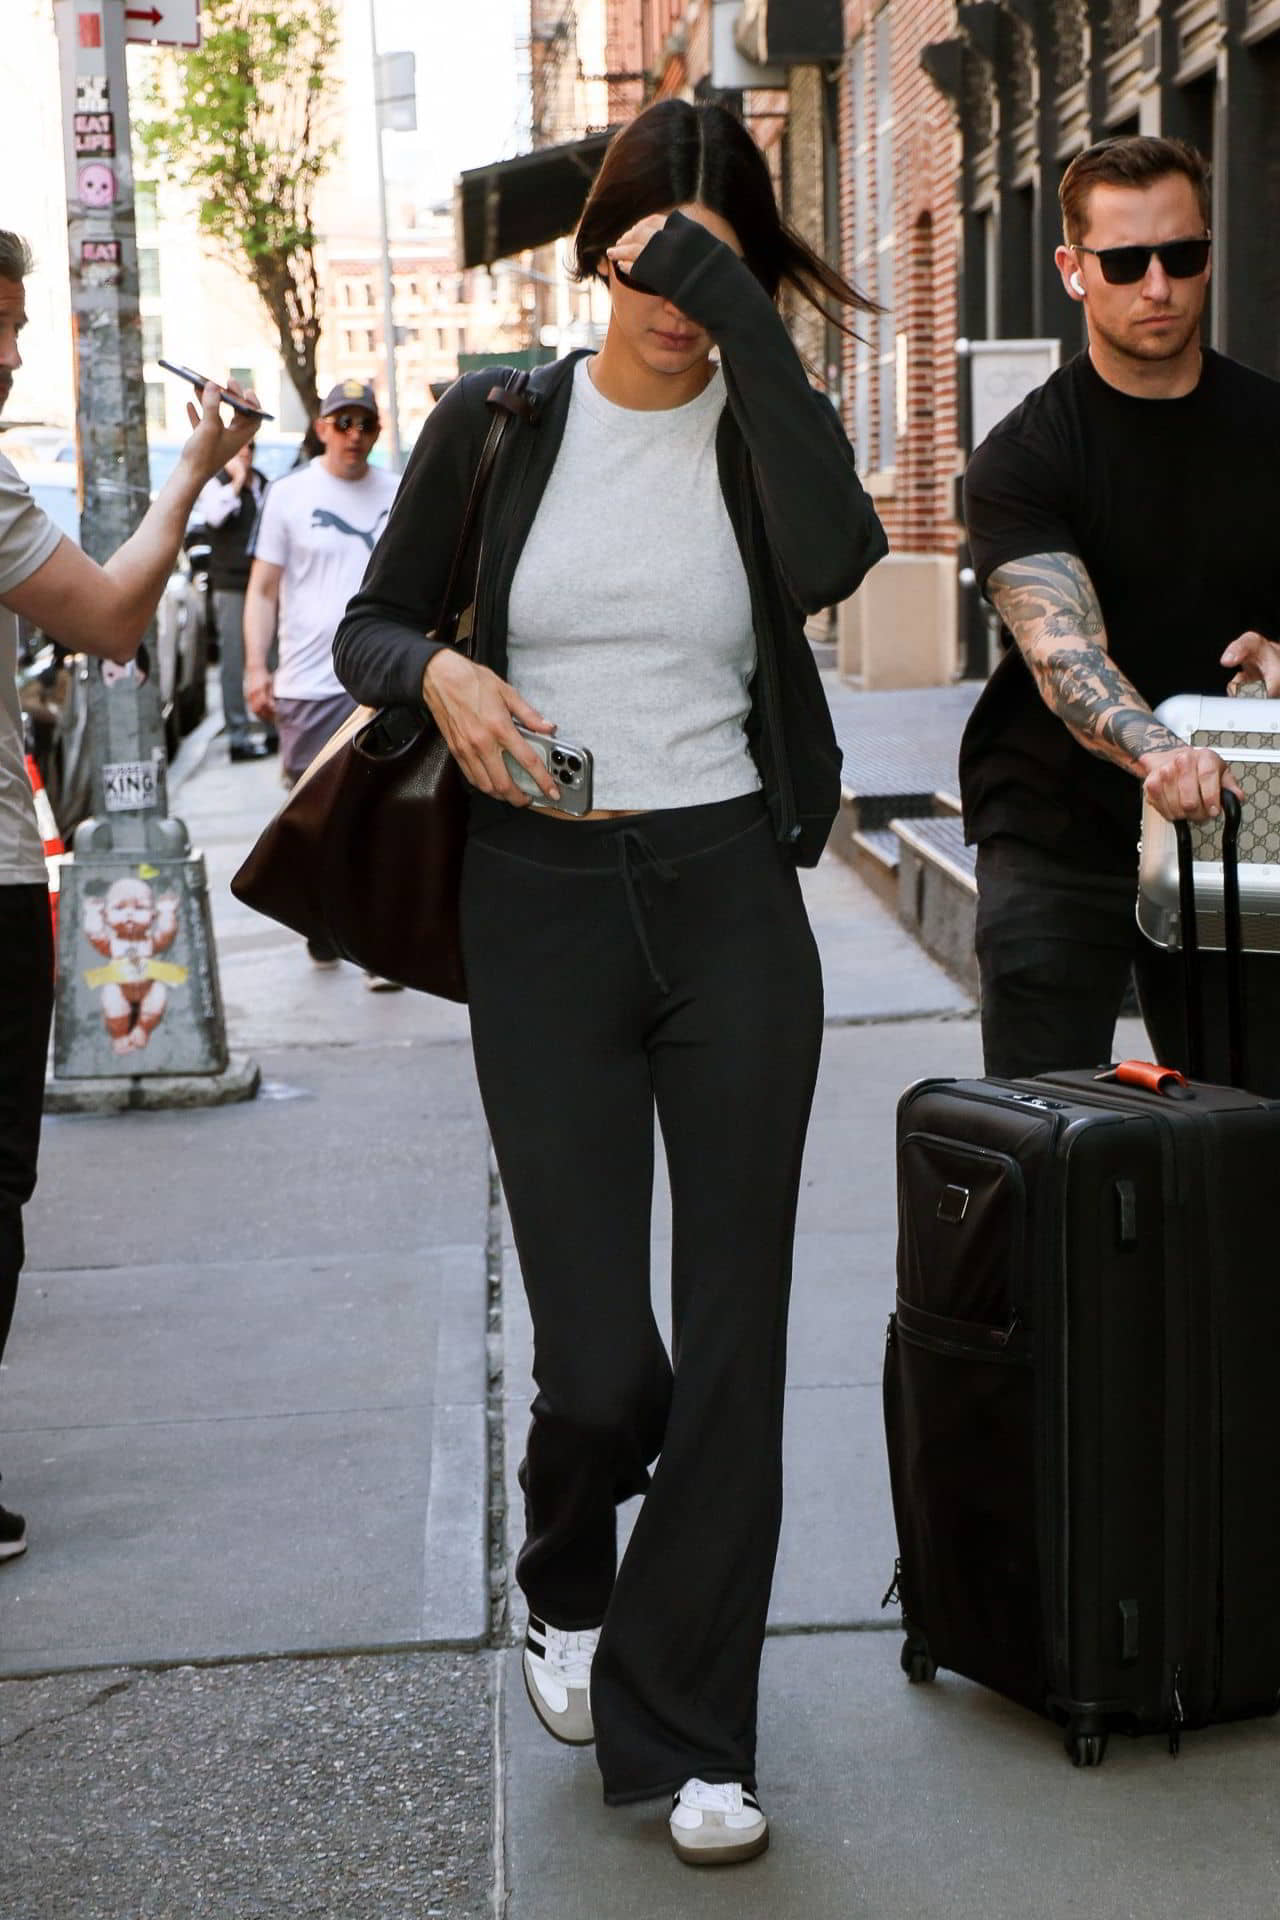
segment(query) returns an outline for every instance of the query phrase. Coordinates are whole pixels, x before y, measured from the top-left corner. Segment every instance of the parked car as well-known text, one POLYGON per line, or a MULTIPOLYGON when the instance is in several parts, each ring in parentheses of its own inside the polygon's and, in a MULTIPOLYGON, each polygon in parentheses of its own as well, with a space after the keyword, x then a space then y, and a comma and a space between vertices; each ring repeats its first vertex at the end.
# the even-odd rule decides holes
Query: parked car
MULTIPOLYGON (((268 480, 276 479, 292 469, 298 458, 301 436, 266 436, 260 433, 254 442, 254 463, 268 480)), ((150 479, 153 495, 172 473, 184 441, 150 438, 149 443, 150 479)))
MULTIPOLYGON (((21 628, 19 682, 21 703, 28 718, 34 752, 65 839, 90 805, 90 773, 87 754, 87 663, 83 656, 65 653, 56 634, 21 628)), ((190 556, 182 553, 169 579, 157 611, 152 666, 159 686, 167 752, 172 759, 184 735, 204 718, 207 702, 208 634, 205 596, 195 576, 190 556)), ((39 467, 27 466, 23 474, 38 504, 65 534, 78 540, 79 517, 75 465, 61 462, 39 467)))

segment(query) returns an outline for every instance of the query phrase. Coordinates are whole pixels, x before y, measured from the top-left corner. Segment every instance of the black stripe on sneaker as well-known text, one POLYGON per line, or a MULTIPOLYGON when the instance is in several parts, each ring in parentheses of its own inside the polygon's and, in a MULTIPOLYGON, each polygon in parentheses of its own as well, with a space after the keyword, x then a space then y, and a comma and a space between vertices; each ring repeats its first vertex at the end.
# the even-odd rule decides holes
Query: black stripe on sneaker
POLYGON ((743 1801, 745 1806, 749 1807, 758 1813, 762 1811, 758 1800, 750 1790, 743 1789, 743 1801))
POLYGON ((545 1658, 546 1650, 545 1628, 541 1622, 536 1622, 531 1618, 527 1629, 525 1645, 526 1649, 541 1657, 545 1658))

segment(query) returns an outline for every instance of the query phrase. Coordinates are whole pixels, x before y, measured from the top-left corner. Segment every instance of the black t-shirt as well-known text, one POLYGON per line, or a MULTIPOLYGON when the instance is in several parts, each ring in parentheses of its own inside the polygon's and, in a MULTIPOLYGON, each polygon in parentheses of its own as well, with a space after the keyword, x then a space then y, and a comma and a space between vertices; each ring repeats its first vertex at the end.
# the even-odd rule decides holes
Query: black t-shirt
MULTIPOLYGON (((1098 594, 1110 653, 1152 708, 1174 693, 1223 693, 1232 673, 1218 664, 1226 644, 1249 629, 1280 637, 1280 383, 1208 350, 1194 392, 1168 400, 1138 399, 1107 385, 1084 352, 1056 373, 995 428, 971 458, 964 483, 970 549, 980 588, 999 565, 1037 553, 1069 552, 1081 558, 1098 594)), ((1011 645, 976 704, 961 744, 960 779, 968 840, 1010 833, 1088 868, 1132 871, 1141 811, 1141 781, 1080 746, 1044 703, 1018 648, 1011 645)))

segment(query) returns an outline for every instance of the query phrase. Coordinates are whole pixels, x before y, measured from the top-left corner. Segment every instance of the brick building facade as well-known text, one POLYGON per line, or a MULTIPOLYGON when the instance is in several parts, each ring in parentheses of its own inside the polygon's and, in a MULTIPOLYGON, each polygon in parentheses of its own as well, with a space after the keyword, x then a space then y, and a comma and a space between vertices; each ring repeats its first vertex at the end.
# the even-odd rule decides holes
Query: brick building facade
MULTIPOLYGON (((458 377, 460 355, 482 353, 496 362, 508 361, 527 344, 531 315, 525 310, 529 287, 515 263, 495 263, 494 271, 458 269, 452 219, 430 215, 410 232, 392 234, 391 249, 397 381, 403 444, 410 447, 432 405, 432 395, 458 377)), ((375 240, 333 237, 326 248, 326 307, 321 352, 321 388, 344 379, 372 380, 385 419, 388 412, 383 315, 381 248, 375 240)))

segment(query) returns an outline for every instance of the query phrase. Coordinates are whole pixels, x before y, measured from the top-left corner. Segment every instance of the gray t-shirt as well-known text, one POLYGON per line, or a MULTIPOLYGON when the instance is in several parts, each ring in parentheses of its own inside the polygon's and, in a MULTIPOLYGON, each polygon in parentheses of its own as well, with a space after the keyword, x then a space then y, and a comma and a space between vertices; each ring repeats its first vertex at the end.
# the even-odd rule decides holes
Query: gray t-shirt
MULTIPOLYGON (((18 628, 16 615, 0 604, 0 885, 47 883, 47 874, 24 757, 22 727, 17 685, 18 628)), ((0 598, 18 587, 51 556, 61 537, 58 528, 37 505, 12 464, 0 454, 0 598)))
POLYGON ((715 439, 726 396, 718 372, 697 398, 673 409, 646 411, 618 407, 595 390, 586 356, 577 365, 563 440, 513 579, 508 608, 508 675, 510 682, 569 741, 593 752, 595 807, 652 810, 732 799, 758 789, 761 782, 745 736, 756 650, 748 582, 718 478, 715 439))

